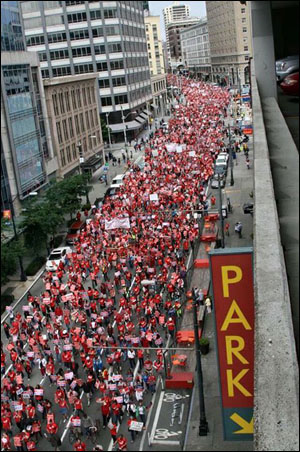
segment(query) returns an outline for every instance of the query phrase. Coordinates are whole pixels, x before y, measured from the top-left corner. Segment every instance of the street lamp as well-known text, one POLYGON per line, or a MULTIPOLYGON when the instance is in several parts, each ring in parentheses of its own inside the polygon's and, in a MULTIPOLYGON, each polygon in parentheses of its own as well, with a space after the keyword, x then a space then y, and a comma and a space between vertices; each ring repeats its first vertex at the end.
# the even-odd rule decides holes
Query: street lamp
POLYGON ((82 174, 82 171, 81 164, 84 163, 84 159, 83 154, 81 141, 79 141, 77 145, 77 147, 79 150, 79 174, 82 174))
POLYGON ((233 168, 233 161, 232 150, 231 135, 230 130, 231 128, 230 123, 228 128, 229 136, 229 152, 230 166, 231 174, 230 185, 232 186, 234 185, 233 168))
MULTIPOLYGON (((17 196, 18 195, 16 195, 13 200, 10 195, 8 202, 9 201, 10 208, 11 212, 11 217, 13 225, 14 235, 15 240, 18 241, 18 236, 14 219, 14 213, 13 202, 16 200, 17 196)), ((27 281, 27 277, 23 267, 23 263, 22 258, 23 257, 19 256, 18 257, 20 268, 20 280, 23 281, 27 281)), ((33 196, 33 191, 32 194, 33 196)))
POLYGON ((125 121, 130 114, 133 114, 137 112, 135 111, 131 112, 131 110, 126 116, 125 118, 124 116, 123 109, 121 105, 122 119, 122 120, 124 128, 124 133, 125 145, 125 149, 127 153, 127 139, 126 126, 125 121))
POLYGON ((160 102, 160 106, 162 117, 166 116, 165 115, 164 109, 163 96, 161 95, 159 96, 160 102))
POLYGON ((199 397, 200 417, 199 432, 199 436, 207 436, 209 430, 205 412, 204 392, 203 385, 203 379, 201 359, 200 345, 199 336, 198 324, 197 315, 197 305, 195 291, 193 287, 192 291, 193 299, 193 312, 194 328, 195 344, 196 360, 197 364, 198 386, 199 397))

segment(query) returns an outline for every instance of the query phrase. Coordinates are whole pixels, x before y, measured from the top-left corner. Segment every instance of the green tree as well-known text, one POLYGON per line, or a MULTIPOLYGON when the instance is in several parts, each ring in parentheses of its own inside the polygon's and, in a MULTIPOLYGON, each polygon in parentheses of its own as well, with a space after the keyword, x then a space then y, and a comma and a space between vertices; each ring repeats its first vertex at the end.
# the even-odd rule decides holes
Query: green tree
POLYGON ((2 218, 1 221, 1 284, 6 284, 8 277, 16 272, 18 267, 18 256, 23 257, 25 253, 25 249, 22 239, 17 241, 12 238, 9 242, 7 232, 9 230, 9 226, 7 225, 7 221, 2 218))
POLYGON ((24 234, 26 246, 34 251, 35 255, 38 255, 43 245, 49 253, 48 240, 49 234, 53 238, 56 233, 59 226, 64 223, 65 219, 60 209, 56 206, 47 201, 39 203, 33 202, 28 205, 24 214, 25 218, 21 225, 26 228, 24 234))
POLYGON ((86 202, 89 203, 88 193, 91 191, 92 187, 88 185, 88 175, 75 175, 53 184, 46 192, 46 197, 51 204, 56 206, 60 208, 63 213, 69 214, 71 219, 73 215, 76 211, 80 210, 82 202, 81 197, 85 195, 86 197, 86 202))

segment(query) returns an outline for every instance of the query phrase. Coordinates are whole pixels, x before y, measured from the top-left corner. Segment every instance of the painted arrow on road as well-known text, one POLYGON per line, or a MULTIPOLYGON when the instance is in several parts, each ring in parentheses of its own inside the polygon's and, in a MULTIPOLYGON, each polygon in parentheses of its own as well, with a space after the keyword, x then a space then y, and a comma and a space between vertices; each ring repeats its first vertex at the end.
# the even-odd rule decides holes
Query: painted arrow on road
POLYGON ((239 415, 236 413, 234 413, 234 414, 230 416, 230 419, 241 427, 242 427, 242 429, 234 432, 234 434, 253 434, 253 416, 252 418, 250 422, 249 422, 244 419, 239 415))

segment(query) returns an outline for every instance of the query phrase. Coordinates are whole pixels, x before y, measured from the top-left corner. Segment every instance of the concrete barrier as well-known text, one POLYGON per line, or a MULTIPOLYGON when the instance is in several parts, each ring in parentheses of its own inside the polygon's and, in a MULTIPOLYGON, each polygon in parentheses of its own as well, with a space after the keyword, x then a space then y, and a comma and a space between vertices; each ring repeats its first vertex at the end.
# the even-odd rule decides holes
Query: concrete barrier
POLYGON ((254 272, 255 306, 255 370, 254 393, 254 446, 257 451, 278 451, 299 450, 299 417, 298 394, 299 374, 294 335, 288 284, 285 264, 281 242, 280 229, 274 192, 267 139, 259 94, 256 81, 254 69, 252 64, 251 73, 254 139, 254 192, 255 196, 254 223, 254 272))

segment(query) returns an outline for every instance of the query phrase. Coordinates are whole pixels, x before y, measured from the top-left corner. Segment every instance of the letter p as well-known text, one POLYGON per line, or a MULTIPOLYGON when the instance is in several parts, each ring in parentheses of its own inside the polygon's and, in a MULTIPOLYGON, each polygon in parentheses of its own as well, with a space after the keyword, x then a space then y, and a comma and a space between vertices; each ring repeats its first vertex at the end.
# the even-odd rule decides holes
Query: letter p
POLYGON ((222 276, 222 280, 223 294, 224 298, 230 297, 229 296, 229 285, 231 284, 235 284, 241 281, 242 277, 242 271, 240 267, 234 266, 222 266, 221 268, 222 276), (228 274, 230 273, 228 272, 234 272, 235 274, 234 278, 229 278, 228 274))

